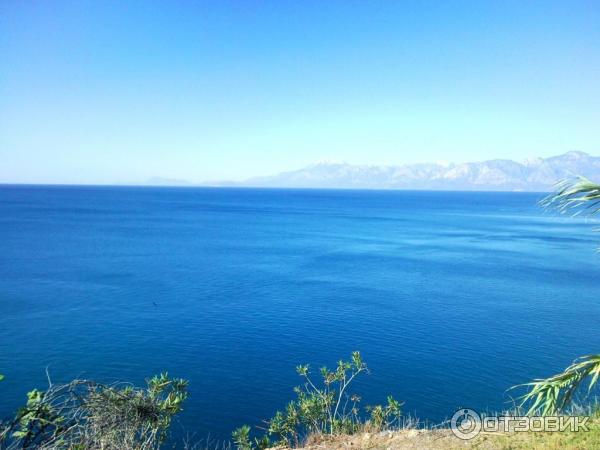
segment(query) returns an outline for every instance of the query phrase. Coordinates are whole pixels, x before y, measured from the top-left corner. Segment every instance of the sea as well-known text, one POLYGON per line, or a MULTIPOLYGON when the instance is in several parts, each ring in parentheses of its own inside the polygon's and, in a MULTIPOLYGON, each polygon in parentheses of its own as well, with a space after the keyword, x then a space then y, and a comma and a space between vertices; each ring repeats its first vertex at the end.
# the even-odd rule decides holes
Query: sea
POLYGON ((360 351, 370 370, 349 389, 360 396, 363 407, 383 402, 389 394, 402 401, 405 414, 430 423, 441 423, 462 406, 485 412, 512 409, 520 392, 510 387, 559 372, 578 356, 600 352, 600 255, 595 252, 600 243, 594 220, 556 215, 538 206, 544 193, 454 192, 407 191, 0 185, 0 374, 0 417, 11 417, 31 389, 82 378, 108 383, 123 381, 143 385, 145 379, 162 371, 189 380, 189 397, 173 428, 174 435, 226 441, 233 429, 243 424, 260 426, 294 397, 293 387, 302 382, 294 367, 307 362, 318 380, 318 370, 360 351))

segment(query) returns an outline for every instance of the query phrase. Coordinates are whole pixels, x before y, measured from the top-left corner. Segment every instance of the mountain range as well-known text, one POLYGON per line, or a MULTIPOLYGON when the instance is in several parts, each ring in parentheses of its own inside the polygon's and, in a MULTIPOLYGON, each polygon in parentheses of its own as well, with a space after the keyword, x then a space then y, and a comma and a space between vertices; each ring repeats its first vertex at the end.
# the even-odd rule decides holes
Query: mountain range
POLYGON ((242 182, 209 183, 214 186, 310 188, 402 189, 522 191, 548 191, 558 181, 565 178, 581 175, 600 182, 600 158, 578 151, 571 151, 561 155, 547 158, 535 158, 519 162, 505 159, 497 159, 485 161, 454 164, 450 163, 425 163, 402 165, 354 165, 346 163, 324 162, 313 164, 298 170, 284 172, 271 176, 251 178, 242 182))

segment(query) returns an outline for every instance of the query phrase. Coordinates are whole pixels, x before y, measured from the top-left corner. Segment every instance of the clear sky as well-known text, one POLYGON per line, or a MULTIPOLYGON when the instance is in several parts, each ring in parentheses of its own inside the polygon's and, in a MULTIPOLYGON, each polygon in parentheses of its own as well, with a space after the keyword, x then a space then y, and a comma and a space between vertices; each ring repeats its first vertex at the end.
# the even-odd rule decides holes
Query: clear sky
POLYGON ((351 163, 396 164, 438 160, 461 161, 553 155, 575 149, 600 155, 600 3, 596 1, 328 1, 138 1, 0 1, 0 182, 93 183, 138 183, 154 176, 194 181, 244 178, 297 168, 322 159, 344 160, 351 163))

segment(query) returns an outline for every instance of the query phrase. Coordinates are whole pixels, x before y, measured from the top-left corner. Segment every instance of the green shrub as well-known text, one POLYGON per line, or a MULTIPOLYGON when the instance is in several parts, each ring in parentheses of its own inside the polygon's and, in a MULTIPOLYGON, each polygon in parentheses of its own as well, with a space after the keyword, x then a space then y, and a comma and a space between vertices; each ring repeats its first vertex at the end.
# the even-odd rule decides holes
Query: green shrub
POLYGON ((267 433, 259 440, 250 438, 250 427, 246 426, 237 429, 233 434, 233 440, 239 450, 250 450, 254 448, 264 448, 274 436, 276 443, 288 446, 297 446, 302 438, 314 434, 352 434, 364 428, 380 430, 394 426, 401 416, 401 403, 389 396, 386 406, 378 405, 364 409, 369 415, 362 414, 359 406, 361 399, 358 395, 347 392, 350 385, 359 375, 369 372, 367 366, 363 361, 359 352, 353 352, 349 361, 339 361, 335 369, 331 370, 326 367, 320 369, 320 383, 312 378, 309 365, 298 366, 296 370, 305 382, 294 389, 297 397, 286 406, 285 410, 276 412, 273 418, 268 421, 267 433))
POLYGON ((64 385, 52 385, 44 392, 37 390, 29 391, 27 404, 19 410, 14 420, 6 424, 0 433, 0 449, 71 449, 137 450, 156 449, 166 440, 173 416, 180 412, 187 395, 187 381, 179 379, 172 379, 165 373, 147 380, 147 388, 141 388, 120 384, 107 386, 84 380, 77 380, 64 385))

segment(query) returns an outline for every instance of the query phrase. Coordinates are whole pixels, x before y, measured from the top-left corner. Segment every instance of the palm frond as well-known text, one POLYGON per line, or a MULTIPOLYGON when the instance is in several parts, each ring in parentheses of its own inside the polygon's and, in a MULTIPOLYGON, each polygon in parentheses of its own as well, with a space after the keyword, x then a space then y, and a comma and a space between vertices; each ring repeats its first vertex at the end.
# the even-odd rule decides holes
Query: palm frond
MULTIPOLYGON (((544 415, 555 414, 565 409, 571 402, 573 396, 586 378, 590 377, 588 392, 597 384, 600 374, 600 354, 584 356, 574 361, 565 371, 545 379, 537 379, 522 386, 527 386, 530 390, 521 397, 521 406, 530 405, 527 414, 540 413, 544 415)), ((555 192, 549 195, 540 202, 541 206, 550 209, 554 209, 562 213, 570 213, 574 215, 585 214, 592 216, 600 212, 600 184, 595 183, 584 177, 579 177, 563 180, 557 183, 555 192)))
POLYGON ((586 213, 590 215, 594 215, 600 212, 600 184, 595 183, 584 177, 579 176, 575 178, 565 179, 557 183, 555 187, 555 192, 549 195, 540 201, 541 207, 555 209, 562 213, 572 212, 575 215, 586 213))
POLYGON ((529 405, 528 415, 539 413, 543 415, 552 415, 562 411, 570 404, 574 394, 586 378, 591 377, 588 386, 588 393, 597 383, 600 373, 600 354, 584 356, 576 360, 563 372, 545 379, 538 379, 520 386, 530 386, 530 391, 521 397, 521 406, 529 405))

